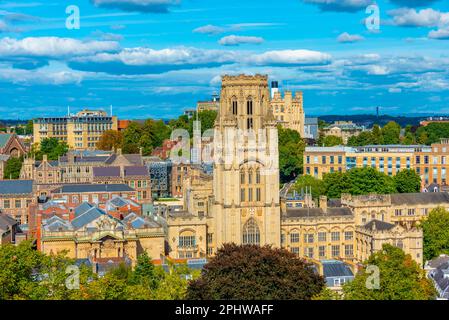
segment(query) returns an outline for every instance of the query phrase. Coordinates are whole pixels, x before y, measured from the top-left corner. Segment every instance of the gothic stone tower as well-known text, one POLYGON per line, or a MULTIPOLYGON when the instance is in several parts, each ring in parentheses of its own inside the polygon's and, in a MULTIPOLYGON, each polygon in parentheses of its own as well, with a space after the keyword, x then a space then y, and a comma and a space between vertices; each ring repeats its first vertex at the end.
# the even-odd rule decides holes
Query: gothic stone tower
POLYGON ((268 81, 267 76, 259 75, 252 76, 240 75, 238 76, 223 76, 219 112, 215 123, 214 144, 214 176, 213 187, 214 197, 210 232, 213 232, 214 244, 219 249, 224 243, 272 245, 280 248, 280 215, 279 192, 278 137, 275 119, 270 109, 268 81))

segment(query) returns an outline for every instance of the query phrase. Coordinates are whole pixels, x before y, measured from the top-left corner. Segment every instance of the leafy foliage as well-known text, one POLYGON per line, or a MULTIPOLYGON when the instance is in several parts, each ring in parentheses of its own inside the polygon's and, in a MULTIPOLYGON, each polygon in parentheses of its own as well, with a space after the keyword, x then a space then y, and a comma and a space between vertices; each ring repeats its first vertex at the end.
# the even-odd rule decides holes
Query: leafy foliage
POLYGON ((32 155, 38 160, 43 160, 43 155, 47 155, 48 160, 58 160, 59 157, 66 154, 69 148, 67 143, 56 138, 52 137, 53 138, 46 138, 42 139, 39 147, 33 146, 33 147, 30 153, 32 155))
POLYGON ((421 224, 423 231, 424 238, 423 241, 423 252, 425 260, 431 260, 439 255, 444 253, 449 255, 449 212, 443 208, 434 208, 429 214, 427 218, 421 224))
POLYGON ((343 141, 341 137, 339 137, 332 135, 328 135, 326 136, 320 136, 320 137, 317 142, 317 143, 319 146, 330 147, 334 146, 343 145, 343 141))
POLYGON ((114 130, 107 130, 106 132, 105 130, 97 143, 97 149, 101 150, 105 150, 107 151, 112 150, 116 151, 117 149, 122 147, 121 146, 123 141, 122 133, 118 131, 114 130))
POLYGON ((412 259, 410 255, 406 254, 400 249, 388 244, 384 244, 381 251, 372 254, 364 264, 365 269, 361 271, 357 274, 352 282, 347 283, 343 286, 344 298, 347 300, 429 300, 435 298, 435 291, 431 282, 425 275, 424 270, 412 259), (379 267, 379 289, 368 288, 366 284, 371 282, 369 277, 374 273, 369 273, 366 268, 370 265, 379 267))
POLYGON ((23 157, 11 157, 6 161, 4 169, 4 174, 3 178, 6 179, 17 179, 20 177, 20 173, 23 161, 23 157))
POLYGON ((92 268, 85 265, 80 266, 79 289, 68 289, 66 282, 70 273, 66 272, 68 267, 74 265, 74 260, 67 258, 63 252, 57 255, 46 255, 34 249, 30 241, 25 241, 16 246, 9 244, 0 246, 0 300, 30 299, 37 300, 134 300, 161 299, 183 299, 187 289, 188 281, 186 275, 191 275, 194 279, 199 276, 199 272, 190 270, 186 265, 170 265, 170 272, 166 272, 159 266, 155 268, 147 254, 140 255, 134 270, 124 264, 106 273, 102 278, 92 273, 92 268))
POLYGON ((302 173, 303 159, 303 153, 305 149, 305 144, 297 131, 289 129, 285 129, 278 125, 279 158, 279 162, 280 180, 284 183, 289 181, 293 179, 301 173, 302 173))
POLYGON ((190 283, 187 293, 187 299, 236 299, 249 300, 272 299, 280 300, 291 299, 309 300, 320 292, 324 285, 324 280, 312 270, 311 265, 285 249, 273 249, 268 246, 262 247, 255 245, 246 245, 226 244, 218 250, 217 255, 206 264, 200 278, 190 283))
POLYGON ((349 193, 353 195, 362 195, 371 193, 386 194, 394 193, 397 191, 394 182, 393 178, 370 167, 366 167, 364 168, 354 168, 344 173, 340 172, 328 173, 324 175, 323 180, 327 196, 333 198, 339 198, 342 193, 349 193))
POLYGON ((437 142, 439 142, 441 138, 445 138, 449 137, 449 123, 431 123, 426 126, 419 127, 416 132, 417 142, 423 144, 431 144, 437 142))
POLYGON ((325 194, 326 190, 323 181, 319 179, 314 178, 313 176, 307 175, 303 175, 297 178, 295 183, 294 188, 298 193, 305 192, 306 192, 306 189, 311 190, 312 196, 312 198, 317 199, 321 195, 325 194))
POLYGON ((420 191, 421 183, 421 179, 419 175, 417 174, 415 170, 409 169, 406 169, 399 171, 393 178, 397 192, 402 193, 413 193, 418 192, 420 191))

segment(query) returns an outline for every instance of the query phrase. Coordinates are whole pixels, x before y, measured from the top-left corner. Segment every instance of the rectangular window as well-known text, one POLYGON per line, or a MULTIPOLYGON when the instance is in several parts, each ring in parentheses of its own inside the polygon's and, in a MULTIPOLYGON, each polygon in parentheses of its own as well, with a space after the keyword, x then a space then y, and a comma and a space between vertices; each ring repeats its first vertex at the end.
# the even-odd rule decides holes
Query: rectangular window
POLYGON ((10 200, 4 200, 4 207, 5 209, 9 209, 10 207, 10 200))
POLYGON ((244 202, 245 200, 245 189, 243 188, 241 188, 240 197, 241 202, 244 202))
POLYGON ((300 237, 299 233, 291 233, 290 236, 290 242, 293 243, 299 243, 300 241, 300 237))
POLYGON ((261 201, 261 190, 260 188, 256 188, 256 201, 261 201))
POLYGON ((340 255, 340 246, 338 245, 333 245, 331 248, 332 256, 335 257, 339 257, 340 255))
POLYGON ((353 245, 345 245, 345 257, 353 257, 353 245))
POLYGON ((326 255, 326 246, 319 246, 319 256, 320 258, 324 258, 326 255))
POLYGON ((21 200, 19 199, 20 200, 15 200, 15 208, 21 208, 21 200))
POLYGON ((340 241, 340 232, 332 232, 331 235, 331 241, 340 241))
POLYGON ((318 235, 318 241, 321 242, 325 242, 326 240, 326 234, 327 236, 326 232, 319 232, 318 235))
POLYGON ((345 240, 352 240, 353 238, 353 232, 351 231, 347 231, 343 234, 345 234, 345 240))
POLYGON ((186 247, 191 247, 195 246, 196 242, 195 240, 195 236, 180 236, 179 239, 179 247, 185 248, 186 247))

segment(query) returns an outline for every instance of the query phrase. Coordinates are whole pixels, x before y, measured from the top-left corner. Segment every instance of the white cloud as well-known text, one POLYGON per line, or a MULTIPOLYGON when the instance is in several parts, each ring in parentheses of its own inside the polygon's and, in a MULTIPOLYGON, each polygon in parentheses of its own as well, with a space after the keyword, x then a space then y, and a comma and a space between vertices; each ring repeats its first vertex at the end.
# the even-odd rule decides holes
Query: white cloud
POLYGON ((82 41, 70 38, 46 37, 29 37, 20 40, 7 37, 0 39, 0 56, 27 56, 60 58, 61 57, 94 54, 98 52, 118 50, 119 46, 118 43, 113 41, 82 41))
POLYGON ((446 28, 440 28, 436 30, 433 30, 428 33, 428 37, 432 39, 436 39, 443 40, 449 39, 449 27, 444 27, 446 28))
POLYGON ((222 33, 226 30, 224 28, 212 25, 206 25, 197 28, 193 30, 194 33, 211 34, 217 34, 222 33))
POLYGON ((168 9, 173 6, 179 5, 181 1, 179 0, 91 0, 96 6, 100 7, 118 9, 126 11, 135 11, 144 12, 163 13, 168 12, 168 9))
POLYGON ((350 12, 354 12, 365 9, 369 5, 375 2, 372 0, 303 0, 303 2, 317 5, 321 10, 326 11, 337 11, 350 12))
POLYGON ((173 64, 177 65, 188 64, 204 64, 212 62, 217 62, 221 63, 235 60, 235 54, 231 51, 209 50, 205 50, 194 48, 186 48, 182 47, 178 48, 170 48, 158 50, 142 47, 136 47, 134 48, 126 48, 118 53, 99 53, 94 56, 76 59, 79 61, 86 62, 121 62, 127 65, 132 65, 136 66, 143 65, 158 65, 173 64))
POLYGON ((280 50, 276 51, 269 51, 264 53, 251 55, 248 60, 251 63, 258 65, 297 65, 316 64, 320 64, 327 63, 331 60, 331 56, 328 54, 316 51, 306 50, 280 50))
POLYGON ((429 8, 416 11, 416 9, 410 8, 402 8, 389 11, 388 14, 393 17, 393 24, 398 26, 419 27, 433 27, 449 23, 449 13, 443 13, 439 11, 429 8))
POLYGON ((341 43, 351 43, 360 41, 364 40, 364 37, 360 36, 361 35, 353 34, 353 35, 346 32, 344 32, 337 37, 337 41, 341 43))
POLYGON ((237 46, 241 44, 259 44, 263 43, 264 39, 260 37, 248 36, 244 36, 230 35, 220 39, 218 43, 221 45, 226 46, 237 46))
POLYGON ((15 69, 4 65, 0 65, 0 80, 4 80, 18 84, 49 84, 53 85, 74 84, 78 84, 83 80, 83 76, 87 73, 72 70, 64 66, 55 66, 53 65, 34 70, 15 69))

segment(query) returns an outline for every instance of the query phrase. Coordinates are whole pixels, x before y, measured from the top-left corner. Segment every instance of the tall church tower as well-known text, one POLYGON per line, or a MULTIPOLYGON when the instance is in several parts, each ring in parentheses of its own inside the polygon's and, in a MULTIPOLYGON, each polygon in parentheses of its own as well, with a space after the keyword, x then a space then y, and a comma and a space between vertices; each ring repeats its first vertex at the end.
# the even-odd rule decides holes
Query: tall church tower
POLYGON ((209 226, 209 230, 213 235, 215 247, 219 248, 225 243, 269 245, 280 247, 280 214, 279 191, 278 138, 276 122, 270 109, 270 95, 267 76, 261 75, 250 76, 244 75, 237 76, 223 76, 219 112, 215 122, 214 145, 214 168, 212 216, 209 226))

